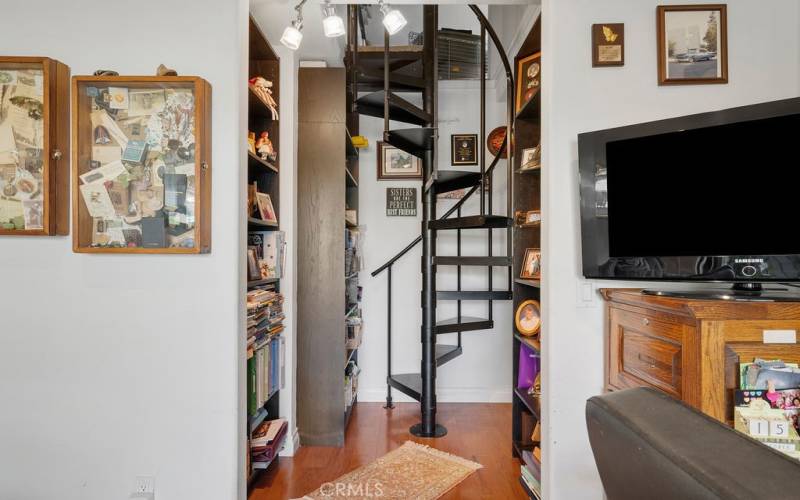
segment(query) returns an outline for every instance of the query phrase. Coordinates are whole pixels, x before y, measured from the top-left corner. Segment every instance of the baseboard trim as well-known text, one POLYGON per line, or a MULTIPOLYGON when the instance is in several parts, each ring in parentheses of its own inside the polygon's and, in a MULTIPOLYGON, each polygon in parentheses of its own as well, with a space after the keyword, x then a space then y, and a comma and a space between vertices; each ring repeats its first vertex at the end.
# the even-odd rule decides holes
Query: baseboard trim
MULTIPOLYGON (((512 400, 512 389, 470 388, 440 388, 437 392, 437 401, 441 403, 510 403, 512 400)), ((358 393, 358 398, 359 402, 385 402, 386 398, 386 388, 368 388, 360 387, 358 393)), ((417 402, 396 390, 392 390, 393 402, 417 402)))
POLYGON ((279 453, 279 456, 289 457, 294 456, 296 451, 299 449, 300 445, 299 431, 296 427, 291 433, 291 437, 286 443, 283 448, 279 453))

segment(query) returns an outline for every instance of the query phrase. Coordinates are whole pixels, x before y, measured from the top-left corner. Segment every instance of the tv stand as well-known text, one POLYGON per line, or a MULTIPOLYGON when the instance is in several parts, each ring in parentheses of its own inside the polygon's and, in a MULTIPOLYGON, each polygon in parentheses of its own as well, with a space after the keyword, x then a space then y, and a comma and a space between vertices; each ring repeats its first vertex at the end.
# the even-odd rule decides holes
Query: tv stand
POLYGON ((701 300, 751 301, 752 302, 800 302, 800 290, 791 290, 782 287, 764 288, 760 282, 744 282, 742 283, 735 283, 729 288, 686 290, 658 290, 646 289, 642 290, 642 294, 665 297, 701 300))

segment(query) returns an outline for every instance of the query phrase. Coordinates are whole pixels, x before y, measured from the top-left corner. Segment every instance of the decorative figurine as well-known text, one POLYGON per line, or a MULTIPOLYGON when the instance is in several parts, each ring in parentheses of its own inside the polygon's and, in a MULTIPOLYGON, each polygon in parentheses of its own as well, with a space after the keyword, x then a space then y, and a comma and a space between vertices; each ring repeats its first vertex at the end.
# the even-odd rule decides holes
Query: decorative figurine
POLYGON ((267 105, 271 112, 273 121, 278 119, 277 104, 272 95, 272 89, 273 83, 263 77, 257 76, 249 80, 250 87, 257 96, 267 105))
POLYGON ((177 76, 178 74, 176 70, 167 67, 163 64, 160 64, 157 69, 156 74, 156 76, 177 76))
POLYGON ((261 159, 264 160, 274 161, 276 156, 273 146, 269 138, 268 132, 264 131, 261 135, 258 140, 255 144, 255 146, 261 159))

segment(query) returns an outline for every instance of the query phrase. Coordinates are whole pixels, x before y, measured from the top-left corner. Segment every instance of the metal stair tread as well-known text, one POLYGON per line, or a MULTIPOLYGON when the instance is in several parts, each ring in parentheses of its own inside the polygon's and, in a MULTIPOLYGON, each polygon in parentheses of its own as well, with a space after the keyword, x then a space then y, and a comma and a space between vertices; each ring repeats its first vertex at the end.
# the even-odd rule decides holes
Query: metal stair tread
POLYGON ((481 177, 480 172, 452 170, 442 170, 437 173, 437 177, 433 182, 433 186, 436 193, 444 193, 464 188, 476 186, 480 183, 481 177))
POLYGON ((455 345, 435 344, 435 351, 436 365, 441 366, 451 360, 461 355, 463 351, 461 346, 455 345))
MULTIPOLYGON (((431 115, 418 107, 390 92, 389 93, 389 116, 390 120, 397 121, 419 125, 428 125, 432 120, 431 115)), ((356 100, 356 111, 360 114, 382 118, 384 117, 384 91, 373 92, 361 97, 356 100)))
POLYGON ((510 300, 512 297, 512 293, 507 290, 482 290, 476 291, 472 290, 468 291, 460 290, 446 290, 442 291, 436 291, 436 300, 510 300))
POLYGON ((430 127, 419 127, 421 128, 401 129, 388 131, 385 135, 384 140, 391 145, 420 158, 423 158, 426 152, 433 149, 437 133, 436 128, 430 127))
MULTIPOLYGON (((390 63, 389 86, 390 90, 396 92, 421 92, 425 87, 425 82, 422 76, 422 65, 417 61, 392 71, 390 63)), ((356 83, 359 91, 366 92, 378 91, 384 89, 384 82, 383 59, 381 58, 377 64, 371 65, 364 64, 360 61, 356 68, 356 83)))
POLYGON ((459 229, 505 228, 510 227, 512 223, 512 219, 503 216, 491 215, 475 215, 466 217, 442 219, 428 222, 429 228, 434 230, 459 229))
POLYGON ((436 333, 440 334, 460 332, 490 329, 494 327, 494 322, 488 319, 468 316, 462 316, 460 317, 450 318, 443 320, 437 321, 435 328, 436 333))
POLYGON ((502 256, 433 256, 433 265, 478 266, 512 266, 512 260, 510 257, 502 256))
POLYGON ((419 401, 421 397, 421 387, 422 385, 421 374, 417 373, 412 373, 408 374, 395 374, 388 377, 387 381, 389 385, 412 398, 419 401))

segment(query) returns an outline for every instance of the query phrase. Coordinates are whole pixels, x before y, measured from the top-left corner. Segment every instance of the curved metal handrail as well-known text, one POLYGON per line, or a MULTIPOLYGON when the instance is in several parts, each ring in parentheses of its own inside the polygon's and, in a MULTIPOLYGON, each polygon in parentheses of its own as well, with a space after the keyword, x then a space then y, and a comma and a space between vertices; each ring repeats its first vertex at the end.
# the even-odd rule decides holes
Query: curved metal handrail
MULTIPOLYGON (((495 31, 480 9, 475 4, 470 4, 469 7, 475 14, 481 24, 486 30, 496 47, 501 59, 506 75, 508 91, 507 100, 510 101, 509 109, 514 110, 513 102, 514 98, 513 89, 513 71, 503 46, 495 31)), ((371 273, 373 277, 379 274, 391 266, 404 255, 407 253, 422 240, 422 236, 419 236, 384 264, 371 273)), ((511 130, 513 123, 513 115, 509 114, 509 120, 507 132, 504 138, 498 153, 484 174, 484 180, 491 174, 494 168, 502 156, 506 149, 506 143, 511 134, 511 130)), ((457 211, 478 188, 482 183, 474 186, 449 210, 439 219, 445 219, 457 211)), ((510 162, 511 160, 511 155, 507 155, 510 162)))

